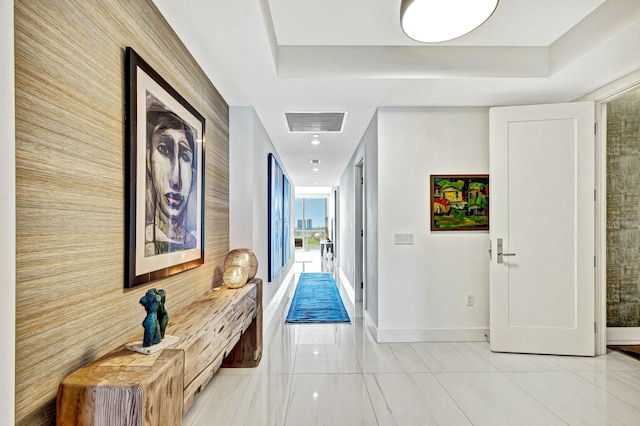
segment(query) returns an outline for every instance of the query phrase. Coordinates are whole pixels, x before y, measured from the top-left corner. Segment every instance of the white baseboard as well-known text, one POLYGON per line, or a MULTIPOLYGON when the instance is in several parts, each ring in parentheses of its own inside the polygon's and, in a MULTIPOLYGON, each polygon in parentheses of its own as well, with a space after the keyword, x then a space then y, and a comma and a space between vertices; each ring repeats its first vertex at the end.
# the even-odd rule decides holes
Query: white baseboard
POLYGON ((606 331, 606 335, 607 345, 635 345, 640 344, 640 327, 607 327, 606 331))
POLYGON ((376 341, 377 341, 377 336, 378 330, 377 325, 374 321, 369 314, 369 312, 365 310, 364 313, 364 328, 369 331, 376 341))
POLYGON ((373 333, 378 343, 396 343, 403 342, 407 343, 414 342, 453 342, 476 341, 486 341, 486 336, 489 332, 489 328, 462 328, 440 329, 381 329, 374 326, 373 333))
POLYGON ((280 287, 266 307, 263 306, 263 336, 266 337, 271 335, 271 333, 275 318, 282 318, 282 311, 287 308, 287 304, 283 302, 289 288, 295 280, 295 268, 291 268, 284 278, 280 287))
POLYGON ((355 294, 354 287, 347 277, 344 272, 340 267, 339 270, 339 276, 345 292, 350 300, 352 305, 355 305, 355 294))

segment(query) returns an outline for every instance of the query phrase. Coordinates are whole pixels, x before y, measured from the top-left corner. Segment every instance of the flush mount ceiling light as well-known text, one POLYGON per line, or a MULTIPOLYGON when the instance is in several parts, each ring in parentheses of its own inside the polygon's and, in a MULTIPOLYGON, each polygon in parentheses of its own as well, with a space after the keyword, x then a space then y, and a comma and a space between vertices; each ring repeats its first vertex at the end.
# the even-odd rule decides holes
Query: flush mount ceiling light
POLYGON ((313 139, 311 140, 311 144, 314 145, 319 145, 320 143, 319 138, 318 140, 318 135, 313 135, 313 139))
POLYGON ((494 12, 498 4, 498 0, 402 0, 401 7, 401 26, 406 35, 417 41, 424 42, 439 42, 451 40, 467 34, 482 25, 494 12))

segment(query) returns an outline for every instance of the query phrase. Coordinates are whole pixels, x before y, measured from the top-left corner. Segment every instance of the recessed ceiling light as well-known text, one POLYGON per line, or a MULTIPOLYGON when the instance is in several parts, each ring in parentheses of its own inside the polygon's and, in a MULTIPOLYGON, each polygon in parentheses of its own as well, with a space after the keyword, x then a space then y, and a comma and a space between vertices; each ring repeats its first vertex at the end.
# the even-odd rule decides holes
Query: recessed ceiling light
POLYGON ((319 138, 318 140, 318 135, 313 135, 313 139, 311 140, 311 144, 314 145, 319 145, 320 143, 319 138))
POLYGON ((318 172, 319 170, 319 168, 314 168, 312 169, 314 172, 318 172))
POLYGON ((406 35, 417 41, 424 42, 439 42, 451 40, 462 36, 474 30, 483 24, 494 12, 498 4, 498 0, 402 0, 401 7, 401 26, 406 35))

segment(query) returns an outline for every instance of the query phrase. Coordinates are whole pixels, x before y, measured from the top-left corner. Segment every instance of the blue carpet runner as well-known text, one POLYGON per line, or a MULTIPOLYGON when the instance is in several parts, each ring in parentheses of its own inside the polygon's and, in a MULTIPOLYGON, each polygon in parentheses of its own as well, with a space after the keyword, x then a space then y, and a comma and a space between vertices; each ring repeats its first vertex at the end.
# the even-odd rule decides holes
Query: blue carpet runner
POLYGON ((288 323, 333 323, 350 322, 350 319, 344 306, 334 279, 331 273, 302 273, 298 282, 286 321, 288 323))

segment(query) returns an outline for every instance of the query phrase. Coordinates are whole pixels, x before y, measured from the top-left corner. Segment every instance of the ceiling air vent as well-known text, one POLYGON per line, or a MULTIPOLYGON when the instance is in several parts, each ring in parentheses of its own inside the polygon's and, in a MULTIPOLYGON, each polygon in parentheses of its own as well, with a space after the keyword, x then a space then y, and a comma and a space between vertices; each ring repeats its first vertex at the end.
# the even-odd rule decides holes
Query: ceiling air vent
POLYGON ((285 112, 285 116, 287 123, 290 132, 312 133, 329 132, 342 132, 346 112, 285 112))

